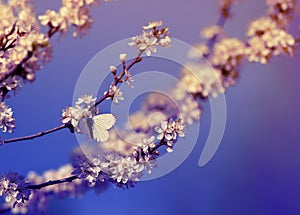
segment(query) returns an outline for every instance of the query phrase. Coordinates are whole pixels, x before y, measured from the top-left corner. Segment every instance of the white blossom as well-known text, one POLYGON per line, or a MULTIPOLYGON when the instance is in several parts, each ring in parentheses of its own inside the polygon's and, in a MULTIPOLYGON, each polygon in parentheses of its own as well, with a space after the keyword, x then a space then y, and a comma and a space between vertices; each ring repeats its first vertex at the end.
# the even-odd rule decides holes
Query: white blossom
POLYGON ((16 204, 20 205, 24 204, 29 198, 29 197, 31 193, 29 189, 27 187, 30 183, 26 183, 24 177, 19 175, 16 173, 12 172, 8 172, 8 173, 3 175, 0 179, 0 196, 3 196, 6 202, 12 202, 15 207, 16 204))
POLYGON ((81 132, 86 129, 82 127, 82 123, 79 122, 83 119, 90 118, 92 118, 96 113, 97 112, 90 110, 94 107, 96 99, 97 98, 94 98, 90 95, 85 95, 81 97, 75 102, 75 107, 67 107, 67 108, 63 110, 62 115, 62 120, 61 118, 62 123, 66 123, 70 122, 74 128, 76 132, 81 132))
MULTIPOLYGON (((122 100, 120 101, 124 100, 123 93, 117 86, 113 85, 111 87, 110 85, 109 92, 108 90, 109 95, 111 95, 114 103, 117 104, 119 103, 119 100, 122 100)), ((107 92, 103 93, 106 94, 107 92)))
POLYGON ((117 70, 115 66, 111 65, 109 69, 110 69, 111 72, 113 72, 117 70))
POLYGON ((142 142, 138 143, 134 148, 136 152, 139 152, 141 150, 144 154, 148 154, 151 149, 155 147, 155 143, 154 142, 155 138, 156 137, 152 136, 149 138, 143 138, 142 142))
POLYGON ((13 132, 13 131, 15 127, 15 118, 13 118, 13 113, 12 109, 8 107, 5 103, 6 102, 1 102, 0 105, 0 128, 1 128, 3 132, 9 132, 9 133, 13 132))
POLYGON ((144 155, 146 156, 141 157, 139 160, 140 165, 142 165, 145 171, 149 174, 153 173, 152 172, 152 169, 156 167, 157 167, 156 160, 156 159, 149 155, 144 155))
MULTIPOLYGON (((73 163, 74 170, 73 173, 74 175, 78 175, 79 178, 86 180, 89 184, 90 186, 94 186, 98 180, 101 172, 101 158, 97 157, 87 157, 84 155, 83 155, 76 157, 76 158, 73 163)), ((103 179, 102 177, 101 180, 103 179)))
POLYGON ((157 50, 157 46, 168 47, 170 47, 171 42, 171 38, 168 36, 169 32, 168 33, 168 28, 164 28, 161 30, 157 29, 157 27, 161 26, 163 22, 159 21, 153 21, 155 22, 150 22, 148 26, 143 26, 144 29, 141 35, 136 36, 131 38, 131 42, 129 42, 130 47, 131 46, 135 46, 140 52, 145 52, 147 56, 150 56, 153 51, 154 54, 157 50))
POLYGON ((105 157, 102 164, 103 171, 108 174, 108 176, 114 180, 118 183, 122 183, 125 184, 130 181, 133 182, 137 182, 141 178, 143 169, 144 169, 144 166, 140 164, 139 163, 135 158, 131 156, 125 157, 116 153, 110 153, 105 156, 105 157))
POLYGON ((177 137, 184 137, 185 135, 185 125, 182 116, 179 116, 177 120, 175 121, 172 119, 171 119, 167 121, 161 121, 161 126, 159 127, 155 127, 155 131, 158 133, 157 138, 159 140, 165 140, 167 145, 167 151, 170 152, 172 151, 173 144, 177 141, 177 137))
POLYGON ((180 111, 185 122, 190 125, 194 123, 195 122, 200 120, 201 112, 201 110, 199 104, 190 96, 186 98, 185 98, 180 105, 180 111))
POLYGON ((146 26, 143 26, 144 31, 145 30, 152 29, 153 28, 162 26, 163 22, 161 21, 151 21, 153 22, 148 22, 150 23, 146 26))
POLYGON ((187 91, 193 94, 198 94, 200 93, 203 97, 207 97, 210 96, 215 97, 219 94, 225 93, 225 89, 222 82, 222 78, 221 73, 219 70, 210 68, 210 67, 202 65, 198 63, 187 63, 182 71, 182 75, 180 79, 180 83, 185 87, 187 91))
POLYGON ((127 54, 123 54, 125 53, 119 55, 119 57, 121 62, 125 62, 127 57, 127 54))
POLYGON ((126 82, 129 87, 134 88, 134 85, 132 84, 134 81, 134 79, 131 73, 126 70, 125 73, 126 76, 124 80, 126 82))

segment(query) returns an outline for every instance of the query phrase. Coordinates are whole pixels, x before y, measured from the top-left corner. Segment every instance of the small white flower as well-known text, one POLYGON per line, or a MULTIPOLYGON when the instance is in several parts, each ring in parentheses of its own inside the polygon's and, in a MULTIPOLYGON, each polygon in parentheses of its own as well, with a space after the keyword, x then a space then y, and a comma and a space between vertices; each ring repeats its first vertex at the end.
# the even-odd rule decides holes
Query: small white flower
POLYGON ((173 151, 174 150, 170 147, 167 147, 166 150, 168 153, 172 153, 173 151))
POLYGON ((163 37, 165 38, 161 38, 159 42, 160 46, 167 48, 171 47, 171 43, 172 41, 170 37, 168 36, 163 37))
POLYGON ((125 157, 116 153, 108 153, 104 158, 104 160, 102 164, 102 168, 105 173, 114 180, 118 183, 122 183, 125 184, 128 182, 138 182, 142 175, 141 172, 143 171, 144 167, 144 166, 137 161, 136 158, 129 156, 130 157, 125 157))
POLYGON ((199 121, 201 113, 201 110, 199 104, 190 96, 189 96, 185 98, 180 106, 180 110, 185 122, 190 125, 194 123, 195 121, 199 121))
MULTIPOLYGON (((158 133, 157 138, 159 140, 163 140, 164 138, 168 147, 168 148, 172 148, 174 143, 177 141, 177 137, 184 137, 185 135, 185 127, 184 122, 182 116, 179 116, 177 120, 175 122, 172 118, 168 121, 161 121, 161 126, 159 127, 155 127, 155 131, 158 133)), ((166 149, 169 150, 170 152, 170 149, 166 149)))
POLYGON ((126 70, 126 75, 125 80, 129 87, 134 88, 134 85, 132 84, 134 81, 134 79, 131 73, 126 70))
POLYGON ((126 60, 127 56, 127 54, 120 54, 119 59, 120 57, 120 59, 123 64, 126 60))
POLYGON ((157 167, 156 161, 157 160, 149 155, 145 155, 147 156, 144 156, 139 159, 139 163, 143 166, 144 170, 146 170, 147 173, 150 174, 152 173, 152 169, 155 167, 157 167))
POLYGON ((153 22, 149 22, 149 23, 147 26, 143 26, 143 29, 147 30, 153 28, 157 27, 162 26, 163 22, 161 21, 151 21, 153 22))
POLYGON ((141 35, 136 36, 131 38, 131 42, 128 43, 129 46, 134 46, 141 52, 145 52, 146 56, 150 56, 153 51, 154 54, 157 50, 157 46, 168 47, 170 47, 171 42, 171 38, 167 35, 169 34, 168 28, 164 28, 161 30, 155 28, 162 25, 162 21, 154 21, 156 22, 152 22, 147 26, 143 26, 144 29, 141 35))
POLYGON ((122 100, 120 101, 124 100, 123 94, 120 90, 120 89, 115 86, 111 86, 109 90, 109 93, 112 97, 114 103, 117 104, 119 103, 119 100, 122 100))
POLYGON ((155 147, 155 142, 154 144, 155 137, 153 136, 152 135, 149 139, 145 138, 143 138, 142 142, 138 143, 136 147, 135 148, 136 151, 142 150, 143 153, 147 154, 149 150, 150 149, 155 147))
POLYGON ((61 122, 65 124, 69 122, 71 123, 73 127, 76 127, 78 124, 79 118, 80 120, 80 115, 77 113, 80 112, 76 109, 72 107, 67 107, 69 108, 64 109, 62 113, 62 118, 61 122))
POLYGON ((3 132, 7 132, 12 133, 15 127, 15 118, 13 118, 13 112, 11 108, 8 108, 8 106, 6 106, 5 102, 1 102, 0 105, 0 128, 1 128, 3 132))
POLYGON ((92 95, 85 95, 79 98, 78 99, 75 103, 76 107, 79 109, 81 109, 90 108, 94 106, 96 99, 95 97, 94 99, 92 95))
POLYGON ((145 51, 146 55, 149 56, 151 55, 151 52, 155 52, 154 53, 158 50, 156 48, 157 42, 157 38, 154 36, 150 36, 152 37, 144 37, 144 39, 143 43, 138 44, 137 47, 140 51, 145 51))
POLYGON ((110 67, 110 71, 113 72, 117 70, 115 66, 111 65, 110 67))

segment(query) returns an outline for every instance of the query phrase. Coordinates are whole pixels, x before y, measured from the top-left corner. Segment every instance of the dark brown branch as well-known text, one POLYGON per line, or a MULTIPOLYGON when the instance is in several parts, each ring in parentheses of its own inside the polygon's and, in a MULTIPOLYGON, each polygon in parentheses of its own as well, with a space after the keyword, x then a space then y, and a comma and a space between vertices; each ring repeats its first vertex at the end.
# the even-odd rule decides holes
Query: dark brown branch
MULTIPOLYGON (((228 21, 229 16, 225 15, 227 14, 222 13, 221 14, 218 19, 216 25, 221 27, 222 29, 226 23, 227 19, 228 21)), ((207 41, 207 44, 206 44, 210 51, 212 49, 217 41, 217 39, 218 35, 214 35, 212 38, 207 41)), ((228 5, 226 8, 227 12, 230 13, 231 9, 231 5, 228 5)), ((208 57, 209 53, 207 56, 204 57, 208 57)))
POLYGON ((159 143, 155 145, 156 146, 151 149, 149 149, 149 153, 152 154, 156 154, 156 150, 160 148, 161 146, 166 145, 165 138, 162 139, 162 141, 161 139, 159 143))
POLYGON ((38 190, 48 186, 64 183, 71 182, 76 179, 78 179, 78 176, 74 175, 76 176, 71 176, 63 179, 55 180, 52 181, 51 179, 50 181, 40 184, 34 185, 30 185, 25 188, 33 190, 38 190))
POLYGON ((295 42, 298 43, 300 42, 300 37, 299 37, 295 39, 295 42))
POLYGON ((10 143, 13 142, 17 142, 27 140, 31 140, 36 138, 41 137, 48 134, 53 133, 57 131, 61 130, 65 128, 67 128, 71 125, 67 124, 63 124, 61 125, 56 127, 48 130, 44 131, 31 135, 29 135, 21 137, 9 139, 3 141, 2 144, 10 143))

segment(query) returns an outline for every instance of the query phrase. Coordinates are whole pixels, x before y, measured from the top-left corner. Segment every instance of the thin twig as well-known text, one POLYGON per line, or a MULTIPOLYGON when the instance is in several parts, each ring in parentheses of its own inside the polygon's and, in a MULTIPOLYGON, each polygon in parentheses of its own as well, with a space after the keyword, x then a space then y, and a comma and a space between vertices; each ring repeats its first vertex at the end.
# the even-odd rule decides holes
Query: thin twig
POLYGON ((151 154, 155 154, 156 150, 160 148, 161 146, 166 145, 165 138, 161 139, 159 143, 154 146, 156 147, 154 147, 150 149, 149 150, 150 155, 151 154))
MULTIPOLYGON (((128 71, 137 63, 141 61, 141 56, 143 52, 144 51, 140 51, 137 57, 132 61, 130 65, 122 69, 124 70, 122 72, 115 81, 114 84, 116 87, 119 84, 126 72, 127 71, 128 71)), ((106 99, 110 97, 111 97, 113 96, 109 94, 109 91, 106 92, 108 93, 105 93, 97 102, 96 100, 95 107, 96 107, 106 99)))
POLYGON ((21 137, 9 139, 3 141, 3 144, 9 143, 22 141, 27 140, 31 140, 36 138, 41 137, 48 134, 53 133, 57 131, 61 130, 65 128, 67 128, 71 125, 67 124, 62 124, 62 125, 52 128, 48 130, 47 130, 34 134, 21 137))
MULTIPOLYGON (((228 21, 228 16, 224 16, 224 15, 225 14, 221 13, 217 21, 216 25, 220 26, 222 29, 226 23, 227 19, 228 21)), ((207 44, 206 44, 210 51, 212 49, 217 41, 217 39, 218 35, 214 35, 211 39, 207 41, 207 44)), ((230 13, 231 7, 232 6, 228 6, 228 8, 227 8, 229 13, 230 13)), ((208 56, 209 55, 205 56, 208 57, 208 56)))
POLYGON ((78 179, 78 176, 74 175, 75 176, 72 176, 65 178, 57 180, 53 180, 53 181, 51 180, 47 182, 35 185, 30 185, 25 188, 29 189, 34 190, 39 190, 45 187, 58 184, 64 183, 71 182, 76 179, 78 179))

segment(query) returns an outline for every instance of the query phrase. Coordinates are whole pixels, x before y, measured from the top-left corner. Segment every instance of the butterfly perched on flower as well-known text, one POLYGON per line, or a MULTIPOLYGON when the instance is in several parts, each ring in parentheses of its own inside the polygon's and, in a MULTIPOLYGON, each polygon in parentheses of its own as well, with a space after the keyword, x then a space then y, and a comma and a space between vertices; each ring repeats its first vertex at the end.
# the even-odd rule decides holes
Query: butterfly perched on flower
POLYGON ((108 130, 115 124, 117 119, 114 115, 110 114, 100 114, 96 115, 91 118, 84 119, 83 123, 82 121, 80 127, 84 127, 82 132, 87 134, 90 140, 94 140, 98 142, 104 142, 109 138, 109 134, 108 130))

